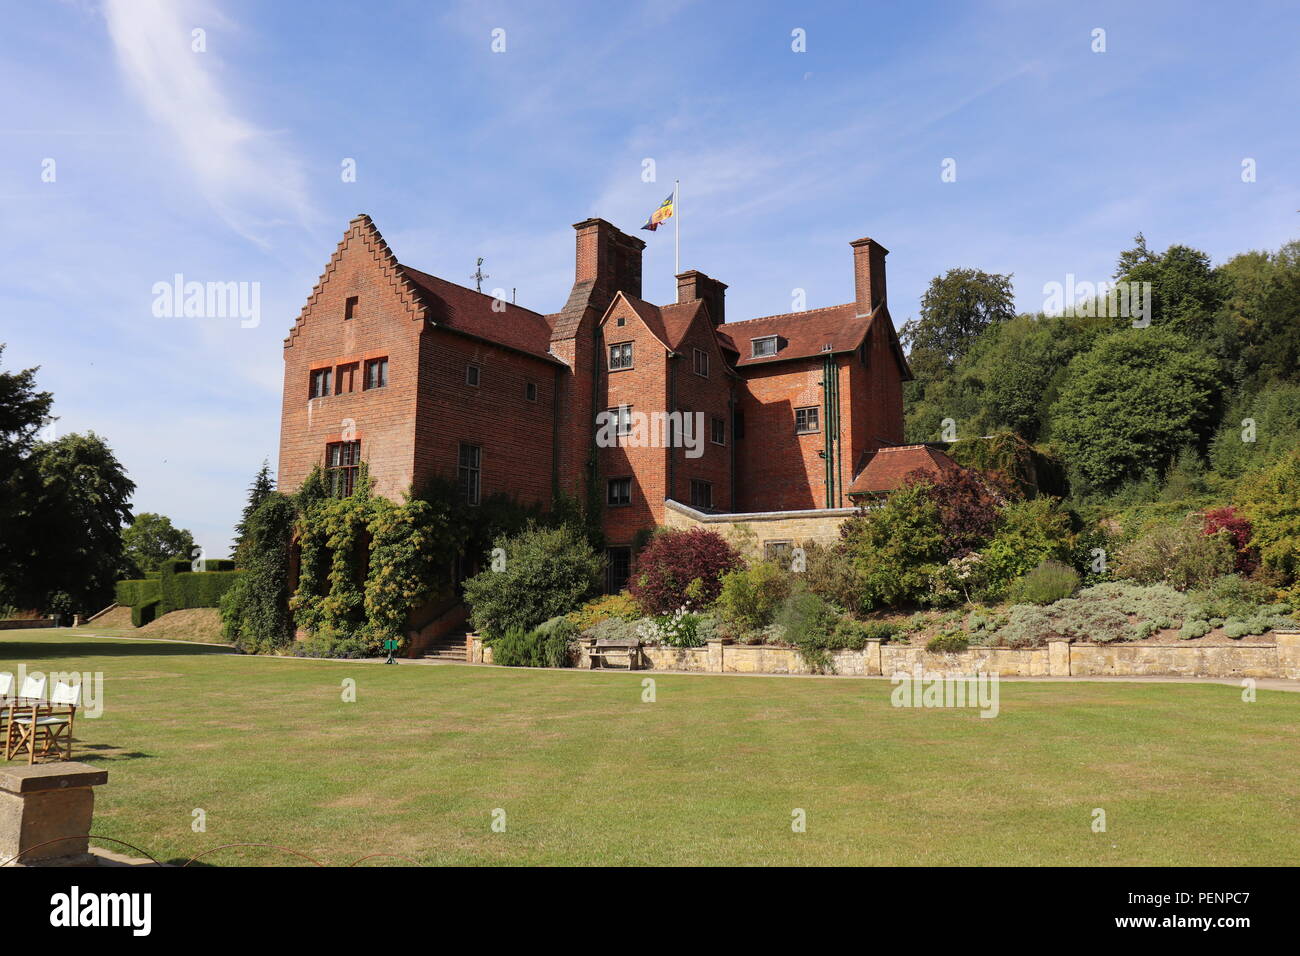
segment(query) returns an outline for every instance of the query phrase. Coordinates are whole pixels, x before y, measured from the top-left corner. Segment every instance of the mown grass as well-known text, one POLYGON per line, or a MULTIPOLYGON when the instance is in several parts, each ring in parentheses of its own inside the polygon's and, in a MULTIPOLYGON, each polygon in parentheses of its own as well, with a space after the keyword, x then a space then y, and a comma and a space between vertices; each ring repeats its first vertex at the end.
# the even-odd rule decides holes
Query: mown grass
MULTIPOLYGON (((1292 865, 1300 855, 1300 763, 1296 762, 1300 694, 1261 690, 1255 703, 1242 702, 1240 688, 1213 684, 1005 682, 996 720, 969 711, 892 708, 888 681, 598 673, 251 658, 208 647, 98 639, 76 632, 25 631, 0 634, 1 665, 103 672, 106 704, 101 719, 79 721, 76 758, 108 769, 110 783, 99 790, 94 832, 139 846, 161 860, 184 860, 225 843, 275 843, 337 866, 377 852, 400 854, 422 864, 927 864, 1292 865), (1092 832, 1093 808, 1106 810, 1107 833, 1092 832), (807 832, 791 832, 794 809, 806 811, 807 832), (641 702, 645 677, 655 679, 656 702, 641 702), (497 807, 506 811, 505 833, 490 828, 497 807), (342 700, 343 681, 356 681, 356 702, 342 700), (206 832, 191 829, 195 809, 205 811, 206 832)), ((277 850, 220 850, 202 863, 280 865, 302 862, 277 850)))

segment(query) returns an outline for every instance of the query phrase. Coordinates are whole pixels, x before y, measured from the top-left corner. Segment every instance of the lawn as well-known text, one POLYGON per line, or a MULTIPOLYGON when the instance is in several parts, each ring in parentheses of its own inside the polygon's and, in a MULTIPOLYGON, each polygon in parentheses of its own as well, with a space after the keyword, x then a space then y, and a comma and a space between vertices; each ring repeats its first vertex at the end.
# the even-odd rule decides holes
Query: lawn
MULTIPOLYGON (((94 833, 140 846, 161 860, 182 860, 226 843, 275 843, 337 866, 374 853, 399 853, 423 864, 1294 864, 1300 856, 1300 761, 1296 760, 1300 694, 1260 689, 1256 703, 1244 703, 1236 687, 1208 684, 1003 682, 999 717, 983 720, 975 710, 893 709, 888 680, 655 675, 657 701, 642 703, 642 679, 654 675, 269 659, 232 655, 220 648, 96 638, 68 630, 0 633, 0 665, 104 673, 104 716, 79 722, 77 758, 109 770, 109 784, 99 789, 94 833), (1092 809, 1105 808, 1109 832, 1092 833, 1092 809), (791 832, 792 810, 806 811, 807 832, 791 832), (506 810, 506 832, 491 830, 495 808, 506 810), (344 679, 356 681, 356 702, 342 701, 344 679), (192 830, 193 810, 205 811, 206 833, 192 830)), ((234 849, 204 857, 205 863, 279 865, 302 861, 277 851, 234 849)))

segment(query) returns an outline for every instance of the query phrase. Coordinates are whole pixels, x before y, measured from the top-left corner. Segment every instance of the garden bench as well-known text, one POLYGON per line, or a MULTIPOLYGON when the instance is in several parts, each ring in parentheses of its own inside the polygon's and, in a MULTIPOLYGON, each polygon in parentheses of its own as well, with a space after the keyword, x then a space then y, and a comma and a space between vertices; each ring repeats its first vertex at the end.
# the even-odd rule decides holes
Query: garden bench
POLYGON ((633 639, 598 639, 589 649, 590 669, 596 669, 598 660, 602 666, 608 666, 611 661, 625 663, 627 670, 636 670, 638 664, 640 641, 633 639))

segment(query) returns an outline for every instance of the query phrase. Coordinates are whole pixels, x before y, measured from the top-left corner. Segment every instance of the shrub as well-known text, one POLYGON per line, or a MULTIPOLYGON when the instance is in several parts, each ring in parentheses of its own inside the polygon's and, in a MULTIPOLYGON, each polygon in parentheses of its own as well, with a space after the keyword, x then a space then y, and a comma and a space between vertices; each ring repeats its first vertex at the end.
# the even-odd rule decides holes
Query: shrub
POLYGON ((530 526, 514 537, 500 536, 494 543, 505 555, 497 571, 491 567, 465 581, 464 592, 473 625, 489 637, 500 637, 513 628, 527 634, 542 623, 574 609, 600 585, 604 560, 593 552, 583 532, 571 526, 550 529, 530 526))
POLYGON ((830 547, 810 543, 805 546, 805 569, 801 576, 802 582, 809 590, 835 605, 855 614, 862 610, 863 587, 857 573, 851 553, 841 545, 830 547))
POLYGON ((608 617, 582 632, 584 636, 600 640, 640 640, 639 627, 641 620, 629 620, 618 617, 608 617))
POLYGON ((772 622, 777 611, 790 592, 790 575, 774 561, 761 561, 746 569, 736 569, 724 574, 716 607, 723 622, 741 632, 761 629, 772 622))
POLYGON ((994 537, 981 552, 985 598, 1000 599, 1012 581, 1027 573, 1048 558, 1067 559, 1070 553, 1070 519, 1054 499, 1042 497, 1030 500, 1010 502, 1003 508, 999 525, 994 537))
POLYGON ((1225 532, 1204 535, 1200 522, 1192 515, 1178 523, 1158 525, 1142 534, 1118 551, 1116 575, 1145 584, 1166 583, 1179 590, 1206 586, 1215 579, 1231 571, 1235 560, 1235 554, 1225 532))
POLYGON ((501 636, 492 640, 493 663, 504 666, 541 667, 569 667, 572 660, 571 651, 577 632, 573 624, 564 616, 556 616, 528 632, 518 627, 511 627, 501 636))
POLYGON ((672 647, 694 647, 703 646, 704 641, 699 632, 702 616, 688 611, 683 607, 671 614, 643 619, 638 623, 637 634, 645 644, 661 644, 672 647))
POLYGON ((1228 620, 1224 626, 1224 632, 1227 637, 1231 639, 1240 639, 1251 633, 1251 628, 1246 622, 1239 620, 1228 620))
POLYGON ((952 630, 943 632, 930 638, 926 644, 926 651, 933 653, 959 653, 966 650, 969 645, 969 638, 965 633, 959 630, 952 630))
POLYGON ((1070 596, 1077 590, 1080 582, 1079 574, 1071 567, 1053 559, 1046 559, 1035 568, 1011 584, 1008 590, 1008 597, 1013 603, 1046 605, 1070 596))
POLYGON ((1260 565, 1277 584, 1286 585, 1296 581, 1300 558, 1300 509, 1296 504, 1300 499, 1300 448, 1296 448, 1274 465, 1242 482, 1237 491, 1238 513, 1250 523, 1253 543, 1258 549, 1260 565))
POLYGON ((740 555, 720 534, 701 528, 663 530, 655 534, 637 556, 630 576, 629 589, 644 612, 654 615, 670 614, 683 607, 699 609, 712 604, 720 593, 722 576, 741 565, 740 555))
POLYGON ((374 641, 362 635, 338 632, 330 629, 324 629, 310 634, 305 641, 297 641, 292 644, 292 656, 315 658, 357 659, 374 656, 376 652, 374 641))
POLYGON ((1204 618, 1234 618, 1245 619, 1271 600, 1271 590, 1266 585, 1231 574, 1216 579, 1204 588, 1189 595, 1192 600, 1196 616, 1204 618))
POLYGON ((965 468, 945 470, 938 474, 920 468, 904 476, 904 485, 921 487, 925 496, 937 506, 942 532, 942 551, 945 559, 963 556, 981 547, 992 535, 998 522, 1002 496, 976 470, 965 468))
POLYGON ((801 656, 814 670, 825 671, 833 668, 829 652, 834 646, 832 638, 840 621, 840 614, 822 598, 805 589, 798 589, 791 592, 777 612, 773 626, 779 628, 785 640, 797 649, 801 656))
POLYGON ((1249 521, 1237 514, 1232 505, 1210 510, 1204 514, 1203 533, 1207 535, 1213 535, 1221 531, 1226 533, 1235 555, 1234 570, 1239 574, 1247 575, 1254 571, 1258 563, 1258 558, 1251 544, 1251 526, 1249 521))
POLYGON ((1209 632, 1211 628, 1209 623, 1204 620, 1188 620, 1183 625, 1179 632, 1180 639, 1193 639, 1202 637, 1209 632))
POLYGON ((615 618, 624 621, 635 621, 640 615, 639 609, 632 596, 625 591, 617 594, 605 595, 588 601, 581 607, 569 613, 568 618, 580 632, 586 632, 603 621, 615 618))
POLYGON ((943 531, 938 507, 927 495, 922 485, 897 489, 879 508, 851 517, 841 528, 842 546, 851 558, 859 592, 858 606, 862 609, 918 602, 929 592, 932 575, 945 560, 943 531))
POLYGON ((556 668, 571 666, 573 645, 578 635, 576 627, 563 616, 557 616, 539 626, 529 635, 538 645, 538 656, 541 662, 540 666, 556 668))

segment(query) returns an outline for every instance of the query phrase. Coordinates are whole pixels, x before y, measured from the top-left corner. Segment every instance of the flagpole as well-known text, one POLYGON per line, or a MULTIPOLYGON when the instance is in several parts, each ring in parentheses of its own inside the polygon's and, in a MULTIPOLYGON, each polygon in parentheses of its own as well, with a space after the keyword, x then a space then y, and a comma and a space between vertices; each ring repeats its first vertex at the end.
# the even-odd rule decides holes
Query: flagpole
POLYGON ((675 180, 673 210, 673 216, 675 223, 675 268, 674 277, 680 273, 680 219, 679 196, 679 180, 675 180))

